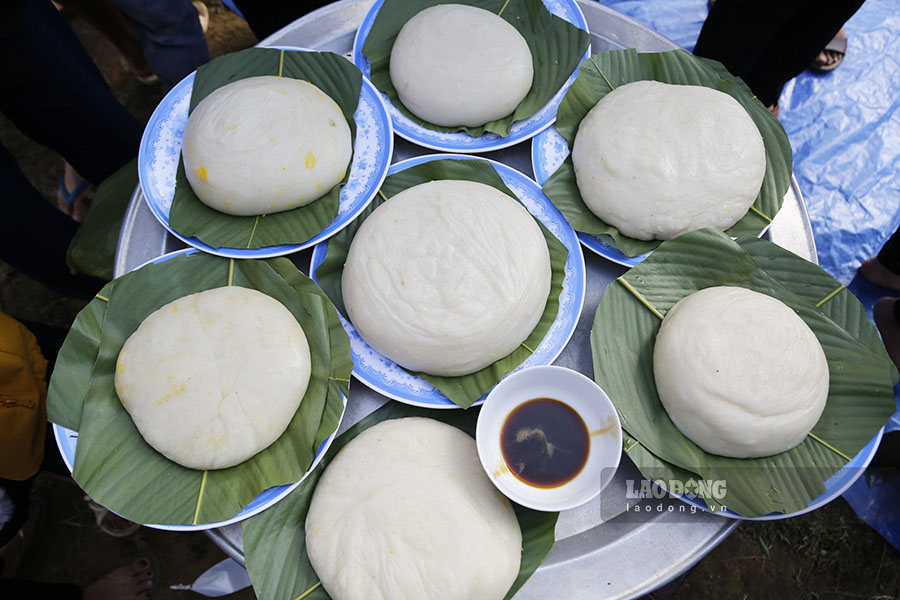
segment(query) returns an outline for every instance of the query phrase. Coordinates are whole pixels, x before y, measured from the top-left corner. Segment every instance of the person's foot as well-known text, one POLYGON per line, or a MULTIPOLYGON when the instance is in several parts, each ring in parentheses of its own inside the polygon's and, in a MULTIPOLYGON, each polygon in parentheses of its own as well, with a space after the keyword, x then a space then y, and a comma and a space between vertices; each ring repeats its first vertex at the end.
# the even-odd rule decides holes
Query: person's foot
POLYGON ((821 71, 830 71, 836 68, 842 61, 846 53, 847 36, 844 27, 841 28, 835 37, 815 58, 811 66, 813 69, 821 71))
POLYGON ((206 34, 209 25, 210 15, 208 8, 205 3, 199 0, 193 0, 192 4, 198 12, 198 19, 203 33, 206 34))
POLYGON ((60 210, 78 222, 83 221, 90 207, 95 189, 82 177, 78 173, 69 163, 65 161, 63 173, 60 179, 60 188, 57 193, 57 203, 60 210))
POLYGON ((150 560, 146 557, 140 557, 132 562, 107 574, 83 589, 83 600, 143 600, 149 597, 153 586, 154 574, 150 560))
POLYGON ((865 280, 880 286, 900 291, 900 275, 893 272, 888 269, 876 257, 867 260, 863 262, 859 269, 860 274, 865 280))
POLYGON ((34 534, 43 509, 43 505, 33 502, 30 507, 28 518, 17 533, 0 550, 0 579, 12 578, 16 573, 26 553, 34 539, 34 534))
POLYGON ((900 369, 900 326, 894 312, 894 305, 898 298, 892 297, 887 297, 877 300, 873 308, 873 314, 875 322, 889 356, 896 366, 900 369))

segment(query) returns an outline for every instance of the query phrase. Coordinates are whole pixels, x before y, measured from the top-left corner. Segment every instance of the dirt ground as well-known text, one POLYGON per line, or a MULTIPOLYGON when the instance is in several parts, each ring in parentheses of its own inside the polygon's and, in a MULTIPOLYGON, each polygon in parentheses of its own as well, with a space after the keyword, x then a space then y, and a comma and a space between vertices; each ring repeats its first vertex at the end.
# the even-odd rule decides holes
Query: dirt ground
MULTIPOLYGON (((765 523, 746 523, 702 561, 683 580, 651 597, 686 599, 752 599, 758 598, 839 599, 848 598, 900 599, 900 553, 856 517, 842 498, 811 514, 784 521, 765 523)), ((203 533, 174 533, 143 528, 129 538, 117 539, 105 535, 94 525, 93 516, 74 482, 41 476, 34 494, 48 503, 47 518, 19 574, 25 578, 49 581, 71 581, 85 585, 138 552, 150 551, 160 559, 161 580, 156 599, 187 598, 194 594, 167 589, 171 584, 190 583, 206 569, 226 557, 203 533)), ((0 308, 18 318, 67 328, 84 302, 61 298, 0 262, 0 308)), ((158 86, 143 86, 121 66, 117 51, 83 21, 73 17, 69 21, 105 74, 118 99, 139 119, 145 122, 163 94, 158 86)), ((61 161, 58 156, 26 139, 7 121, 0 116, 0 139, 18 159, 24 171, 50 202, 54 198, 61 161)), ((213 56, 251 46, 256 40, 245 23, 215 1, 207 0, 212 16, 207 38, 213 56)), ((249 588, 230 597, 254 598, 249 588)))

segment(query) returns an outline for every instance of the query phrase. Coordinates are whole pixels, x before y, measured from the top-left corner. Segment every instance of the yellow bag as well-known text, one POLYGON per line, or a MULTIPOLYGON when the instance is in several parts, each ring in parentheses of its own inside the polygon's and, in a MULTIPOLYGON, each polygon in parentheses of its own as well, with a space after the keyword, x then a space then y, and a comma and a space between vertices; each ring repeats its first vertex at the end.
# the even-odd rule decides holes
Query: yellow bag
POLYGON ((25 480, 37 473, 43 460, 46 425, 46 378, 47 362, 41 353, 34 335, 24 326, 7 315, 0 313, 0 478, 15 480, 25 480))

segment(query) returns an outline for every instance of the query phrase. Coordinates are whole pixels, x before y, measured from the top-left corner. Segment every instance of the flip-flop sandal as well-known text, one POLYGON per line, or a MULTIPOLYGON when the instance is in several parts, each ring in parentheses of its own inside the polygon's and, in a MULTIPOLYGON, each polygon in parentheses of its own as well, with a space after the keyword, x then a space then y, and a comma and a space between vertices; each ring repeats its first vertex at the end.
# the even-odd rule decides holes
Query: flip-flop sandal
POLYGON ((815 58, 810 68, 820 72, 830 72, 837 68, 842 62, 846 54, 847 48, 847 37, 843 37, 835 36, 821 52, 832 52, 837 54, 837 59, 831 63, 822 64, 815 58))
MULTIPOLYGON (((66 189, 64 174, 60 174, 59 179, 58 193, 60 198, 71 208, 73 207, 74 203, 91 185, 90 181, 84 180, 81 182, 70 192, 66 189)), ((60 211, 64 211, 60 207, 60 211)))
MULTIPOLYGON (((122 538, 132 535, 142 526, 138 523, 127 521, 132 524, 121 530, 113 530, 103 524, 107 516, 114 513, 97 503, 89 496, 85 494, 84 498, 94 515, 95 522, 103 532, 113 537, 122 538)), ((123 517, 119 517, 126 521, 123 517)))

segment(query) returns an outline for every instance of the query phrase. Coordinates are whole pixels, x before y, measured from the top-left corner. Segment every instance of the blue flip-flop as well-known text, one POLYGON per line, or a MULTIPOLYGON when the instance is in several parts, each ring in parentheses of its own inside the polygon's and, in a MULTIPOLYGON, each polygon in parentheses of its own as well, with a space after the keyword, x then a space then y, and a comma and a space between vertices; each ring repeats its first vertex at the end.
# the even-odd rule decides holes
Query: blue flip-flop
POLYGON ((65 185, 64 174, 60 174, 59 179, 59 193, 63 200, 71 207, 73 206, 74 202, 83 192, 89 188, 91 184, 88 180, 84 180, 81 182, 70 192, 67 191, 65 185))

